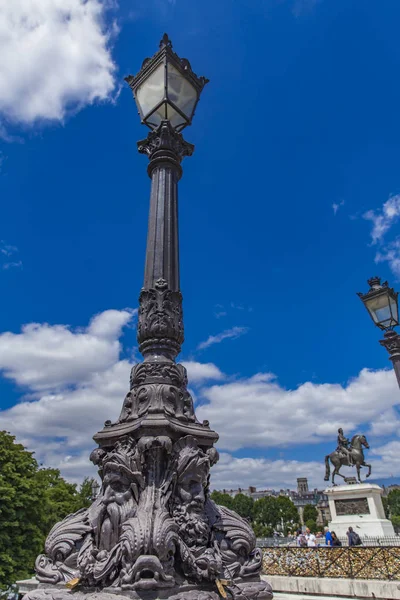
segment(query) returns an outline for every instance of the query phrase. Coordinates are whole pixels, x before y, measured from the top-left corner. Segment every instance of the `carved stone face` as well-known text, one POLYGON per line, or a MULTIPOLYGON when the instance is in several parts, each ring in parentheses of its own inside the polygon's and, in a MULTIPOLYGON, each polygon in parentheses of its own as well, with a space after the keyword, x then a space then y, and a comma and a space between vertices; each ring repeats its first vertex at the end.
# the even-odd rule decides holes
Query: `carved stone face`
POLYGON ((131 496, 130 489, 130 481, 127 476, 116 468, 117 469, 108 469, 104 477, 104 484, 105 492, 103 500, 105 503, 116 502, 119 504, 131 496))
POLYGON ((178 481, 177 490, 177 495, 178 495, 182 505, 186 506, 189 513, 201 513, 204 511, 205 499, 205 482, 201 474, 193 474, 193 477, 186 477, 178 481))

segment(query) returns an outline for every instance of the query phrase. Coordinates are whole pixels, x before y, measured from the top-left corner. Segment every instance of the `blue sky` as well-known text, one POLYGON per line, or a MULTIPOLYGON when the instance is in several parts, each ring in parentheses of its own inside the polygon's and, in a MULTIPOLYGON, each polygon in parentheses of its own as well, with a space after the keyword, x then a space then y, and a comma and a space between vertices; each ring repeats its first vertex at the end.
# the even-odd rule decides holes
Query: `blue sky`
POLYGON ((168 32, 179 55, 190 58, 194 71, 210 79, 185 138, 196 145, 194 156, 185 160, 180 189, 181 282, 184 299, 186 341, 181 359, 187 364, 199 415, 219 431, 222 459, 214 470, 214 486, 293 487, 297 476, 308 476, 313 485, 323 486, 323 457, 336 446, 336 428, 342 424, 348 436, 360 430, 368 435, 373 473, 378 479, 400 478, 400 394, 384 349, 378 345, 379 337, 355 293, 367 289, 366 279, 377 273, 400 288, 400 189, 399 48, 397 42, 398 2, 389 0, 383 4, 347 0, 160 0, 104 2, 97 0, 35 0, 28 4, 20 0, 2 6, 0 88, 1 299, 0 326, 0 426, 16 434, 46 465, 59 466, 67 477, 78 480, 90 471, 91 437, 106 418, 116 418, 128 386, 130 364, 138 359, 134 328, 138 294, 142 284, 149 192, 145 158, 136 152, 136 141, 146 136, 124 76, 138 71, 144 58, 153 54, 164 31, 168 32))

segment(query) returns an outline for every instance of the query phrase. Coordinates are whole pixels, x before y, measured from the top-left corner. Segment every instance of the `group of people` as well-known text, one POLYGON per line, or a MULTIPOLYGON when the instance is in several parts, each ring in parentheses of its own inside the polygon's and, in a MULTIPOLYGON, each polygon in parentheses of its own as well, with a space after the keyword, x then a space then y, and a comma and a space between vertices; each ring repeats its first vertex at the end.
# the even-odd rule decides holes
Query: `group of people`
MULTIPOLYGON (((317 547, 321 546, 328 547, 338 547, 342 546, 342 543, 334 531, 330 531, 328 527, 324 527, 324 534, 321 531, 316 534, 311 533, 310 529, 306 528, 304 532, 300 529, 295 533, 296 545, 302 547, 317 547)), ((358 534, 350 526, 347 532, 348 544, 350 546, 354 546, 361 545, 361 540, 358 534)))

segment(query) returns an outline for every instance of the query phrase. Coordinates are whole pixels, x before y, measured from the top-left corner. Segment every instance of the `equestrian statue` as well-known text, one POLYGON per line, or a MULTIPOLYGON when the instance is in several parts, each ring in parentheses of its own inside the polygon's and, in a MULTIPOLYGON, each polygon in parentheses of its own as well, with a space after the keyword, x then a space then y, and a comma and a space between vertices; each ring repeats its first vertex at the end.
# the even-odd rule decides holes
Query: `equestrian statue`
POLYGON ((363 447, 369 450, 369 445, 364 435, 357 434, 350 440, 344 436, 342 427, 338 431, 338 446, 335 451, 325 457, 325 464, 326 468, 325 481, 329 481, 330 475, 330 462, 334 467, 332 474, 332 484, 335 485, 335 475, 338 475, 344 479, 346 479, 339 471, 342 466, 347 466, 356 467, 357 471, 357 478, 360 484, 361 483, 360 470, 362 466, 368 467, 367 479, 371 474, 371 465, 366 463, 364 459, 363 447))

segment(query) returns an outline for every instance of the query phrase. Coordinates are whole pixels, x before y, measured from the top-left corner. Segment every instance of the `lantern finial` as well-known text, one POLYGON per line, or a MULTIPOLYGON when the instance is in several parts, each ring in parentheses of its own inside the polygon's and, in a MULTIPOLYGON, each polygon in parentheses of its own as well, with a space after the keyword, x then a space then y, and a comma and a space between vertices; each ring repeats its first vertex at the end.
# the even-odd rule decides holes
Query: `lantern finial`
POLYGON ((382 287, 387 287, 387 282, 383 282, 383 284, 381 284, 381 278, 377 276, 373 276, 375 277, 370 278, 367 282, 370 287, 370 288, 375 289, 382 287))

